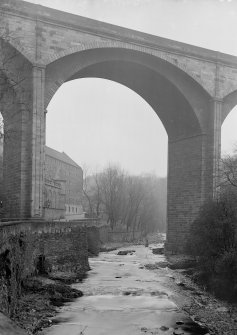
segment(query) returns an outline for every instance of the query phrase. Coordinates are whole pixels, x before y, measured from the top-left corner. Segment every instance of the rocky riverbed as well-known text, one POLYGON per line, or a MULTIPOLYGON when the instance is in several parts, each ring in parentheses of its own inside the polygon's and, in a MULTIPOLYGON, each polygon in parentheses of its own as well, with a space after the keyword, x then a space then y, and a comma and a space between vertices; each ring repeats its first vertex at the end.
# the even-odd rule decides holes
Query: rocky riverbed
MULTIPOLYGON (((233 335, 237 334, 237 314, 235 306, 215 299, 203 289, 194 284, 188 275, 187 269, 181 269, 187 265, 187 260, 171 257, 167 259, 157 245, 153 245, 147 248, 141 245, 129 246, 108 252, 102 252, 99 256, 90 259, 91 270, 84 281, 68 285, 76 279, 66 274, 56 274, 51 278, 40 277, 30 279, 25 285, 25 293, 21 300, 21 308, 15 319, 20 326, 27 330, 27 334, 56 335, 117 335, 138 334, 161 335, 183 335, 200 334, 233 335)), ((0 323, 0 333, 4 335, 21 334, 19 328, 12 332, 13 323, 10 325, 11 331, 3 333, 0 323)))
POLYGON ((182 295, 178 292, 179 287, 171 275, 168 268, 162 267, 156 268, 156 263, 165 263, 165 257, 162 255, 153 254, 152 249, 137 245, 131 247, 102 253, 96 258, 90 259, 90 265, 92 269, 89 274, 87 279, 81 284, 73 284, 73 288, 80 288, 84 293, 83 297, 65 305, 60 309, 60 313, 53 319, 53 325, 49 328, 40 333, 46 335, 62 335, 66 334, 75 335, 109 335, 162 334, 166 335, 181 334, 208 334, 209 330, 205 324, 193 319, 184 309, 180 302, 182 295), (148 270, 148 264, 154 265, 154 269, 148 270))

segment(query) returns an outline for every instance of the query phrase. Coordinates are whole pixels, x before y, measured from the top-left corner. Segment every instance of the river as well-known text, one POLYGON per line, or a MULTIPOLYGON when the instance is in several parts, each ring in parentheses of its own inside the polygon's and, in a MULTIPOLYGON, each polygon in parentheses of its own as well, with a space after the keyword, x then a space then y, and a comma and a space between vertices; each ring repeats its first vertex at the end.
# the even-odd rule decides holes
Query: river
POLYGON ((154 271, 147 270, 144 266, 145 264, 165 261, 164 255, 154 255, 151 249, 143 246, 132 246, 128 248, 121 248, 120 250, 130 249, 136 251, 127 255, 118 255, 118 250, 100 254, 99 256, 90 259, 90 264, 91 270, 83 283, 74 284, 73 287, 80 289, 84 293, 83 297, 65 305, 53 321, 53 325, 42 333, 46 335, 125 335, 151 334, 156 335, 161 334, 166 335, 177 334, 207 334, 207 331, 202 329, 184 314, 179 308, 175 302, 174 295, 174 291, 167 286, 166 282, 170 279, 168 270, 163 269, 154 271))

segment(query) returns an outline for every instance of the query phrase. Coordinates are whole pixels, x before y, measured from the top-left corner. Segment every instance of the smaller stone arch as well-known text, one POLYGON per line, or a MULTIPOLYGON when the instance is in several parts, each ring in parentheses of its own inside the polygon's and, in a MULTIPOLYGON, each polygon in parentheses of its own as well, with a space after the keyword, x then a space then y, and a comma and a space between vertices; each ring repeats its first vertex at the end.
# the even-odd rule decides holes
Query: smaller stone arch
POLYGON ((223 102, 222 119, 222 125, 224 121, 233 108, 237 105, 237 90, 235 90, 233 91, 224 97, 223 102))

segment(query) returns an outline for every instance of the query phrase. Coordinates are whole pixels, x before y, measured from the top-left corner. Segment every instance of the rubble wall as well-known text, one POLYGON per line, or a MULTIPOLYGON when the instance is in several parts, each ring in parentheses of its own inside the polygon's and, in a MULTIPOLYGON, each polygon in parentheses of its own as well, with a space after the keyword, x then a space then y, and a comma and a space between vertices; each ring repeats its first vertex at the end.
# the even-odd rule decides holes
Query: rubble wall
POLYGON ((54 222, 26 221, 20 222, 0 223, 0 311, 9 316, 14 315, 17 308, 18 299, 21 294, 21 286, 25 278, 35 275, 44 268, 48 271, 71 271, 76 273, 82 275, 89 270, 88 255, 87 230, 84 222, 54 222))

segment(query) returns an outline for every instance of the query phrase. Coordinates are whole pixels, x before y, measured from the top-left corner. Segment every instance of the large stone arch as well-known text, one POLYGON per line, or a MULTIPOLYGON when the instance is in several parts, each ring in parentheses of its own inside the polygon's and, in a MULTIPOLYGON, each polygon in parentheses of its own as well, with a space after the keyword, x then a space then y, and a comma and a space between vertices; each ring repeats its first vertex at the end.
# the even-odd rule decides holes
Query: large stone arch
POLYGON ((167 52, 169 51, 158 50, 154 48, 148 48, 140 44, 132 43, 128 43, 116 40, 114 41, 95 41, 88 43, 80 42, 75 46, 52 54, 46 59, 44 63, 46 66, 64 57, 84 51, 104 49, 126 50, 131 51, 135 53, 142 53, 149 56, 153 56, 158 59, 161 59, 171 64, 184 72, 206 90, 210 94, 212 93, 212 89, 206 85, 199 74, 189 68, 188 63, 183 61, 182 56, 181 59, 177 53, 177 55, 167 52))
POLYGON ((115 48, 93 48, 70 54, 59 59, 49 64, 46 68, 46 80, 45 101, 46 107, 59 87, 66 81, 76 78, 76 74, 80 75, 80 71, 91 66, 102 64, 114 62, 124 62, 124 64, 137 64, 139 68, 145 68, 153 73, 161 75, 174 85, 178 91, 182 94, 192 107, 204 132, 205 132, 207 114, 205 111, 208 107, 208 101, 210 100, 210 96, 206 90, 192 77, 178 67, 161 58, 150 55, 142 51, 123 49, 113 47, 115 48))
MULTIPOLYGON (((207 90, 203 87, 198 77, 192 74, 187 72, 185 67, 166 55, 165 56, 160 54, 156 55, 156 53, 148 53, 146 49, 141 47, 132 48, 129 44, 125 47, 119 47, 117 41, 111 48, 111 43, 95 43, 84 46, 76 47, 53 56, 57 59, 47 64, 47 75, 49 80, 53 80, 57 86, 56 90, 69 77, 77 72, 81 69, 92 64, 106 61, 121 60, 139 64, 150 68, 154 71, 164 73, 168 77, 172 76, 172 80, 179 89, 185 94, 191 84, 193 87, 196 83, 196 89, 210 97, 210 95, 207 90), (52 78, 51 74, 56 70, 58 66, 61 71, 59 71, 59 76, 52 78), (60 68, 63 64, 64 69, 60 68), (181 78, 183 78, 183 82, 181 82, 181 78)), ((50 96, 46 101, 46 104, 50 100, 50 96)))
POLYGON ((149 103, 160 118, 164 125, 168 134, 169 140, 168 169, 168 238, 167 249, 174 250, 183 250, 188 236, 189 225, 196 216, 201 204, 211 194, 205 186, 205 182, 208 177, 208 170, 206 166, 207 144, 207 128, 209 116, 208 112, 210 97, 200 84, 179 68, 162 59, 133 50, 100 48, 82 51, 65 56, 49 64, 46 68, 46 80, 45 101, 47 105, 57 90, 64 82, 85 77, 94 77, 112 80, 124 85, 133 90, 149 103))

